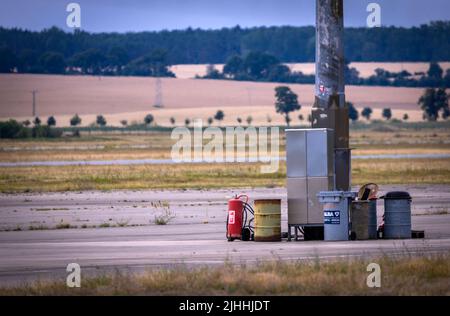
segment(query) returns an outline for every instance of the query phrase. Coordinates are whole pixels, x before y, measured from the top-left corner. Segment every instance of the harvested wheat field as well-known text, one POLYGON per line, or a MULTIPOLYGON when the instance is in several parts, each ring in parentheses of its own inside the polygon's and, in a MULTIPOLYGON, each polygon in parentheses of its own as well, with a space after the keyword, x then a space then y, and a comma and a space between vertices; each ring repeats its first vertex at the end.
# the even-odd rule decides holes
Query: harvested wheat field
MULTIPOLYGON (((380 68, 392 72, 400 72, 405 70, 413 74, 427 71, 429 67, 429 63, 419 62, 355 62, 350 64, 350 67, 356 68, 359 72, 361 77, 366 78, 375 74, 375 69, 380 68)), ((190 78, 195 78, 196 75, 203 76, 206 74, 206 69, 207 65, 203 64, 196 64, 192 65, 175 65, 171 67, 171 71, 175 73, 177 78, 181 78, 185 79, 190 78)), ((315 74, 315 63, 288 63, 288 65, 292 71, 301 72, 305 74, 315 74)), ((441 62, 440 65, 444 70, 450 69, 450 62, 441 62)), ((223 69, 223 64, 214 64, 215 68, 221 72, 223 69)))
MULTIPOLYGON (((209 80, 181 79, 168 78, 162 79, 162 88, 164 109, 153 108, 155 97, 155 79, 139 77, 106 77, 6 74, 0 76, 0 120, 14 118, 19 120, 32 119, 32 90, 37 90, 37 115, 43 118, 54 115, 59 126, 67 126, 71 116, 77 113, 82 117, 82 125, 88 125, 94 122, 97 114, 104 115, 109 125, 120 125, 120 120, 126 120, 130 123, 143 121, 144 116, 149 113, 154 114, 156 125, 171 126, 170 118, 174 116, 177 125, 183 125, 186 118, 192 119, 197 118, 208 119, 220 108, 225 112, 225 119, 221 124, 236 124, 237 117, 241 117, 244 123, 249 115, 253 117, 252 125, 267 124, 269 116, 272 124, 283 124, 283 117, 274 111, 274 88, 280 84, 274 83, 264 83, 209 80)), ((407 112, 411 121, 418 121, 423 118, 417 102, 424 89, 415 88, 373 87, 347 86, 347 99, 355 104, 360 109, 368 105, 374 109, 373 118, 380 118, 382 109, 389 106, 392 110, 394 118, 401 118, 407 112)), ((292 115, 294 125, 299 123, 298 114, 302 113, 306 120, 314 99, 313 85, 290 84, 289 86, 299 95, 299 101, 302 105, 302 110, 292 115)))

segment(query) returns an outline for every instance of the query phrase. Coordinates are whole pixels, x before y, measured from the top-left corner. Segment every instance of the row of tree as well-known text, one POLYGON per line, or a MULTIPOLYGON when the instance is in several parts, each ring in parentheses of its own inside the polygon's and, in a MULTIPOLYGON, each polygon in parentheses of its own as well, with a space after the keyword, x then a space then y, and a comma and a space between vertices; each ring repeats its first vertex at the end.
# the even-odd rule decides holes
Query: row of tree
MULTIPOLYGON (((436 121, 440 118, 447 120, 450 116, 450 110, 449 103, 450 95, 446 93, 446 89, 442 88, 436 89, 430 88, 425 91, 423 96, 418 100, 418 104, 423 111, 423 120, 436 121)), ((280 86, 275 88, 275 94, 276 100, 275 104, 276 112, 284 115, 285 121, 288 127, 290 125, 291 119, 290 114, 301 109, 301 106, 298 101, 298 97, 288 86, 280 86)), ((359 112, 351 102, 346 102, 349 109, 349 119, 356 122, 359 118, 359 112)), ((373 112, 371 108, 367 107, 362 110, 361 115, 369 121, 373 112)), ((382 116, 387 120, 392 119, 392 111, 389 107, 382 110, 382 116)), ((407 121, 409 119, 409 115, 407 113, 403 115, 403 120, 407 121)), ((299 119, 303 121, 303 116, 299 114, 299 119)), ((307 119, 311 122, 311 116, 307 119)))
POLYGON ((57 138, 62 136, 62 130, 54 128, 48 125, 41 125, 41 122, 39 118, 35 118, 33 127, 27 127, 32 123, 25 123, 27 122, 20 123, 15 120, 11 120, 4 122, 0 122, 0 138, 7 138, 11 139, 16 138, 57 138))
POLYGON ((58 74, 77 74, 98 75, 113 76, 111 75, 132 76, 172 77, 176 76, 168 70, 167 56, 167 52, 160 49, 155 50, 138 58, 131 60, 127 57, 126 51, 120 48, 114 48, 106 53, 94 48, 75 54, 67 59, 61 52, 46 52, 40 55, 28 50, 23 52, 20 57, 15 56, 10 48, 4 47, 0 47, 0 72, 6 73, 10 72, 33 73, 58 74))
MULTIPOLYGON (((65 32, 55 27, 38 32, 16 29, 0 28, 0 72, 25 72, 48 73, 80 72, 85 73, 160 75, 169 75, 164 69, 159 68, 165 64, 211 64, 224 63, 232 56, 246 55, 250 52, 264 52, 274 56, 282 62, 313 62, 315 58, 315 27, 265 27, 243 28, 237 26, 232 28, 224 28, 217 30, 192 29, 168 31, 128 33, 90 33, 82 31, 65 32), (160 63, 162 53, 164 62, 160 63), (153 65, 151 70, 147 69, 149 65, 153 65)), ((393 27, 371 28, 347 28, 345 39, 345 55, 349 60, 366 62, 375 61, 383 62, 428 61, 450 61, 450 22, 434 22, 427 25, 409 28, 393 27)))
MULTIPOLYGON (((209 79, 225 79, 243 81, 252 81, 269 82, 288 83, 311 84, 315 84, 315 76, 293 71, 274 56, 265 53, 257 52, 251 52, 244 56, 233 56, 225 64, 222 72, 218 71, 213 65, 208 65, 206 75, 200 78, 209 79)), ((359 71, 355 68, 351 68, 347 62, 344 69, 344 75, 346 84, 357 85, 382 86, 430 87, 450 87, 450 69, 447 69, 445 76, 443 70, 437 62, 431 62, 429 69, 426 73, 416 73, 412 74, 407 71, 402 71, 397 73, 387 71, 383 69, 376 69, 375 74, 367 78, 360 78, 359 71)))
MULTIPOLYGON (((54 115, 47 118, 47 125, 41 125, 41 120, 38 116, 31 122, 27 120, 21 123, 14 120, 10 120, 6 122, 0 122, 0 138, 16 138, 39 137, 61 137, 62 131, 58 129, 51 129, 57 124, 54 115), (29 128, 32 122, 34 124, 34 128, 29 128)), ((419 98, 418 103, 423 111, 423 119, 430 121, 436 121, 441 118, 446 121, 450 116, 450 112, 449 101, 450 97, 445 88, 430 88, 425 90, 424 94, 419 98)), ((276 112, 284 116, 286 124, 289 126, 292 120, 289 114, 300 110, 301 106, 298 100, 298 96, 287 86, 279 86, 275 88, 275 106, 276 112)), ((349 119, 353 121, 357 121, 360 114, 352 103, 348 101, 349 113, 349 119)), ((223 110, 218 110, 214 116, 207 119, 209 126, 216 120, 220 123, 225 117, 223 110)), ((80 126, 82 120, 77 113, 69 120, 72 127, 80 126)), ((107 126, 107 121, 103 115, 97 115, 95 124, 101 127, 107 126)), ((361 111, 361 115, 369 121, 373 112, 372 108, 366 107, 361 111)), ((387 120, 392 119, 392 112, 390 108, 384 108, 381 115, 387 120)), ((143 121, 146 126, 150 125, 155 122, 153 114, 147 114, 143 121)), ((248 116, 246 120, 250 126, 254 117, 248 116)), ((191 124, 191 120, 186 118, 184 123, 187 127, 191 124)), ((175 118, 171 116, 170 121, 173 126, 176 123, 175 118)), ((122 120, 121 123, 125 128, 129 123, 125 120, 122 120)), ((403 115, 403 120, 407 121, 409 117, 407 113, 403 115)), ((242 119, 238 116, 237 122, 242 125, 242 119)), ((303 115, 299 114, 299 119, 303 121, 303 115)), ((268 124, 272 119, 268 116, 268 124)), ((311 116, 309 116, 307 121, 311 121, 311 116)))
POLYGON ((380 68, 375 69, 375 74, 367 78, 361 78, 357 69, 353 68, 350 68, 347 63, 345 70, 345 79, 347 84, 356 85, 381 86, 412 87, 433 87, 431 88, 445 87, 450 88, 450 69, 446 69, 446 73, 437 62, 431 62, 427 72, 421 72, 411 73, 405 70, 398 72, 390 72, 380 68))
MULTIPOLYGON (((359 112, 354 106, 351 102, 347 102, 347 106, 349 107, 349 119, 354 122, 356 122, 359 118, 360 113, 359 112)), ((361 112, 361 116, 365 118, 367 121, 371 120, 371 118, 373 111, 370 107, 365 107, 361 112)), ((382 111, 382 117, 388 121, 392 119, 393 114, 391 108, 384 108, 382 111)), ((407 121, 409 120, 409 116, 406 112, 403 116, 403 120, 407 121)))

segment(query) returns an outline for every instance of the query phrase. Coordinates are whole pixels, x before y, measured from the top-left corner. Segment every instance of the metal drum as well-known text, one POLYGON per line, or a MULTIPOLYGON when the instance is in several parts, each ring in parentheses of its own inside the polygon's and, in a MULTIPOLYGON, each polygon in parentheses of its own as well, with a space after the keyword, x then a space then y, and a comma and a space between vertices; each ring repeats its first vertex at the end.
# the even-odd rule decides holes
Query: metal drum
POLYGON ((365 240, 369 239, 369 212, 370 206, 369 201, 353 201, 352 204, 350 217, 351 219, 351 230, 357 240, 365 240))
POLYGON ((383 197, 384 201, 385 212, 384 225, 384 238, 389 239, 406 239, 411 238, 411 206, 412 198, 408 192, 389 192, 383 197))
POLYGON ((261 200, 255 200, 254 205, 255 226, 254 241, 261 241, 272 242, 281 241, 281 199, 265 199, 261 200))

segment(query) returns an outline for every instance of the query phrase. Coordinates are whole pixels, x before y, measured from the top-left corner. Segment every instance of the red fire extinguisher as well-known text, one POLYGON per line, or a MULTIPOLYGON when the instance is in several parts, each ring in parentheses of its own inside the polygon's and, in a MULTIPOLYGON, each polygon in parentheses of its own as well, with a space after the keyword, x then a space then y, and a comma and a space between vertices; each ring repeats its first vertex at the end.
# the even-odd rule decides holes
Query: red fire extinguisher
POLYGON ((250 240, 253 232, 253 228, 251 225, 252 219, 248 220, 248 212, 254 214, 253 210, 248 203, 248 197, 244 195, 235 196, 235 197, 228 201, 227 233, 227 237, 228 241, 232 241, 236 239, 245 240, 243 241, 250 240))

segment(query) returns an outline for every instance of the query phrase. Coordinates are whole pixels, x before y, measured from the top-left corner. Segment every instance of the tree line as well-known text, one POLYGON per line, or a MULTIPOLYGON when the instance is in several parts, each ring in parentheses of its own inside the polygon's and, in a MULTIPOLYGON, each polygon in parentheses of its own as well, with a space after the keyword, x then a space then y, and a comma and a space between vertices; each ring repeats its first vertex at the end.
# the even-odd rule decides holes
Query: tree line
MULTIPOLYGON (((174 76, 167 69, 166 65, 179 64, 209 64, 224 63, 232 56, 242 56, 252 52, 263 52, 273 56, 283 63, 294 62, 313 62, 315 58, 315 27, 261 27, 245 28, 237 27, 215 30, 192 29, 152 32, 120 33, 90 33, 83 31, 65 32, 55 27, 38 32, 19 29, 0 28, 0 72, 41 73, 71 73, 115 75, 174 76)), ((450 22, 433 22, 419 27, 347 28, 345 32, 345 54, 349 61, 367 62, 446 61, 450 61, 450 22)))
MULTIPOLYGON (((36 116, 32 123, 28 120, 21 122, 15 120, 11 120, 4 122, 0 122, 0 138, 55 138, 60 137, 64 134, 60 128, 55 128, 56 124, 56 120, 54 116, 50 116, 47 120, 47 124, 43 125, 41 119, 36 116)), ((418 100, 418 104, 423 111, 423 119, 433 123, 440 119, 447 120, 450 116, 450 112, 449 101, 450 97, 445 88, 428 88, 418 100)), ((275 111, 283 116, 288 127, 292 121, 291 114, 300 110, 302 107, 298 100, 298 95, 293 92, 288 86, 279 86, 275 88, 275 111)), ((360 115, 368 121, 371 120, 373 110, 369 107, 365 107, 360 113, 356 108, 352 102, 346 102, 349 109, 348 119, 354 122, 358 121, 360 115)), ((141 127, 145 128, 156 124, 153 114, 147 114, 144 118, 142 124, 133 123, 134 127, 141 127)), ((77 113, 70 120, 71 127, 75 128, 71 136, 80 136, 77 126, 81 125, 82 120, 77 113)), ((225 114, 223 110, 218 110, 215 115, 207 119, 208 125, 212 125, 215 119, 219 124, 225 119, 225 114)), ((102 115, 97 115, 96 120, 90 127, 104 127, 108 124, 106 118, 102 115)), ((387 107, 382 110, 382 117, 388 121, 392 119, 393 114, 391 108, 387 107)), ((253 123, 253 118, 250 114, 245 120, 249 126, 253 123)), ((184 126, 189 127, 192 123, 191 119, 187 118, 184 121, 184 126)), ((128 128, 128 120, 121 120, 120 122, 123 128, 128 128)), ((406 112, 403 116, 403 121, 408 121, 410 116, 406 112)), ((236 120, 240 126, 243 122, 242 117, 237 117, 236 120)), ((171 116, 170 121, 174 127, 176 123, 176 119, 171 116)), ((273 121, 269 114, 266 119, 269 124, 273 121)), ((304 120, 303 114, 297 115, 300 121, 304 120)), ((310 114, 307 119, 312 123, 312 117, 310 114)))
MULTIPOLYGON (((423 119, 430 122, 437 122, 439 119, 446 120, 450 117, 450 110, 449 103, 450 95, 447 93, 445 88, 441 88, 435 89, 429 87, 419 99, 418 104, 423 112, 423 119)), ((300 110, 302 106, 298 101, 298 96, 287 86, 279 86, 275 88, 275 96, 276 100, 275 104, 276 112, 283 115, 287 126, 289 126, 292 120, 289 114, 300 110)), ((348 119, 354 122, 358 121, 360 114, 352 102, 345 102, 349 109, 348 114, 348 119)), ((393 114, 391 108, 387 107, 382 110, 382 117, 388 121, 392 119, 393 114)), ((371 118, 373 111, 370 107, 366 107, 361 111, 361 115, 369 121, 371 118)), ((403 116, 403 121, 408 121, 410 116, 406 112, 403 116)), ((298 117, 300 121, 304 120, 303 115, 300 114, 298 117)), ((307 120, 312 123, 312 116, 310 115, 307 120)))
MULTIPOLYGON (((209 79, 225 79, 243 81, 278 82, 283 83, 315 84, 315 75, 306 75, 301 72, 293 71, 274 56, 266 53, 256 52, 251 52, 245 56, 232 56, 225 64, 222 72, 218 71, 213 65, 208 65, 206 75, 198 78, 209 79)), ((379 68, 375 70, 375 74, 367 78, 360 78, 359 71, 355 68, 351 68, 347 62, 344 69, 344 75, 346 84, 355 85, 380 86, 415 87, 450 87, 450 69, 447 69, 445 73, 438 63, 432 62, 427 72, 420 72, 412 74, 405 70, 397 73, 384 70, 379 68)))

